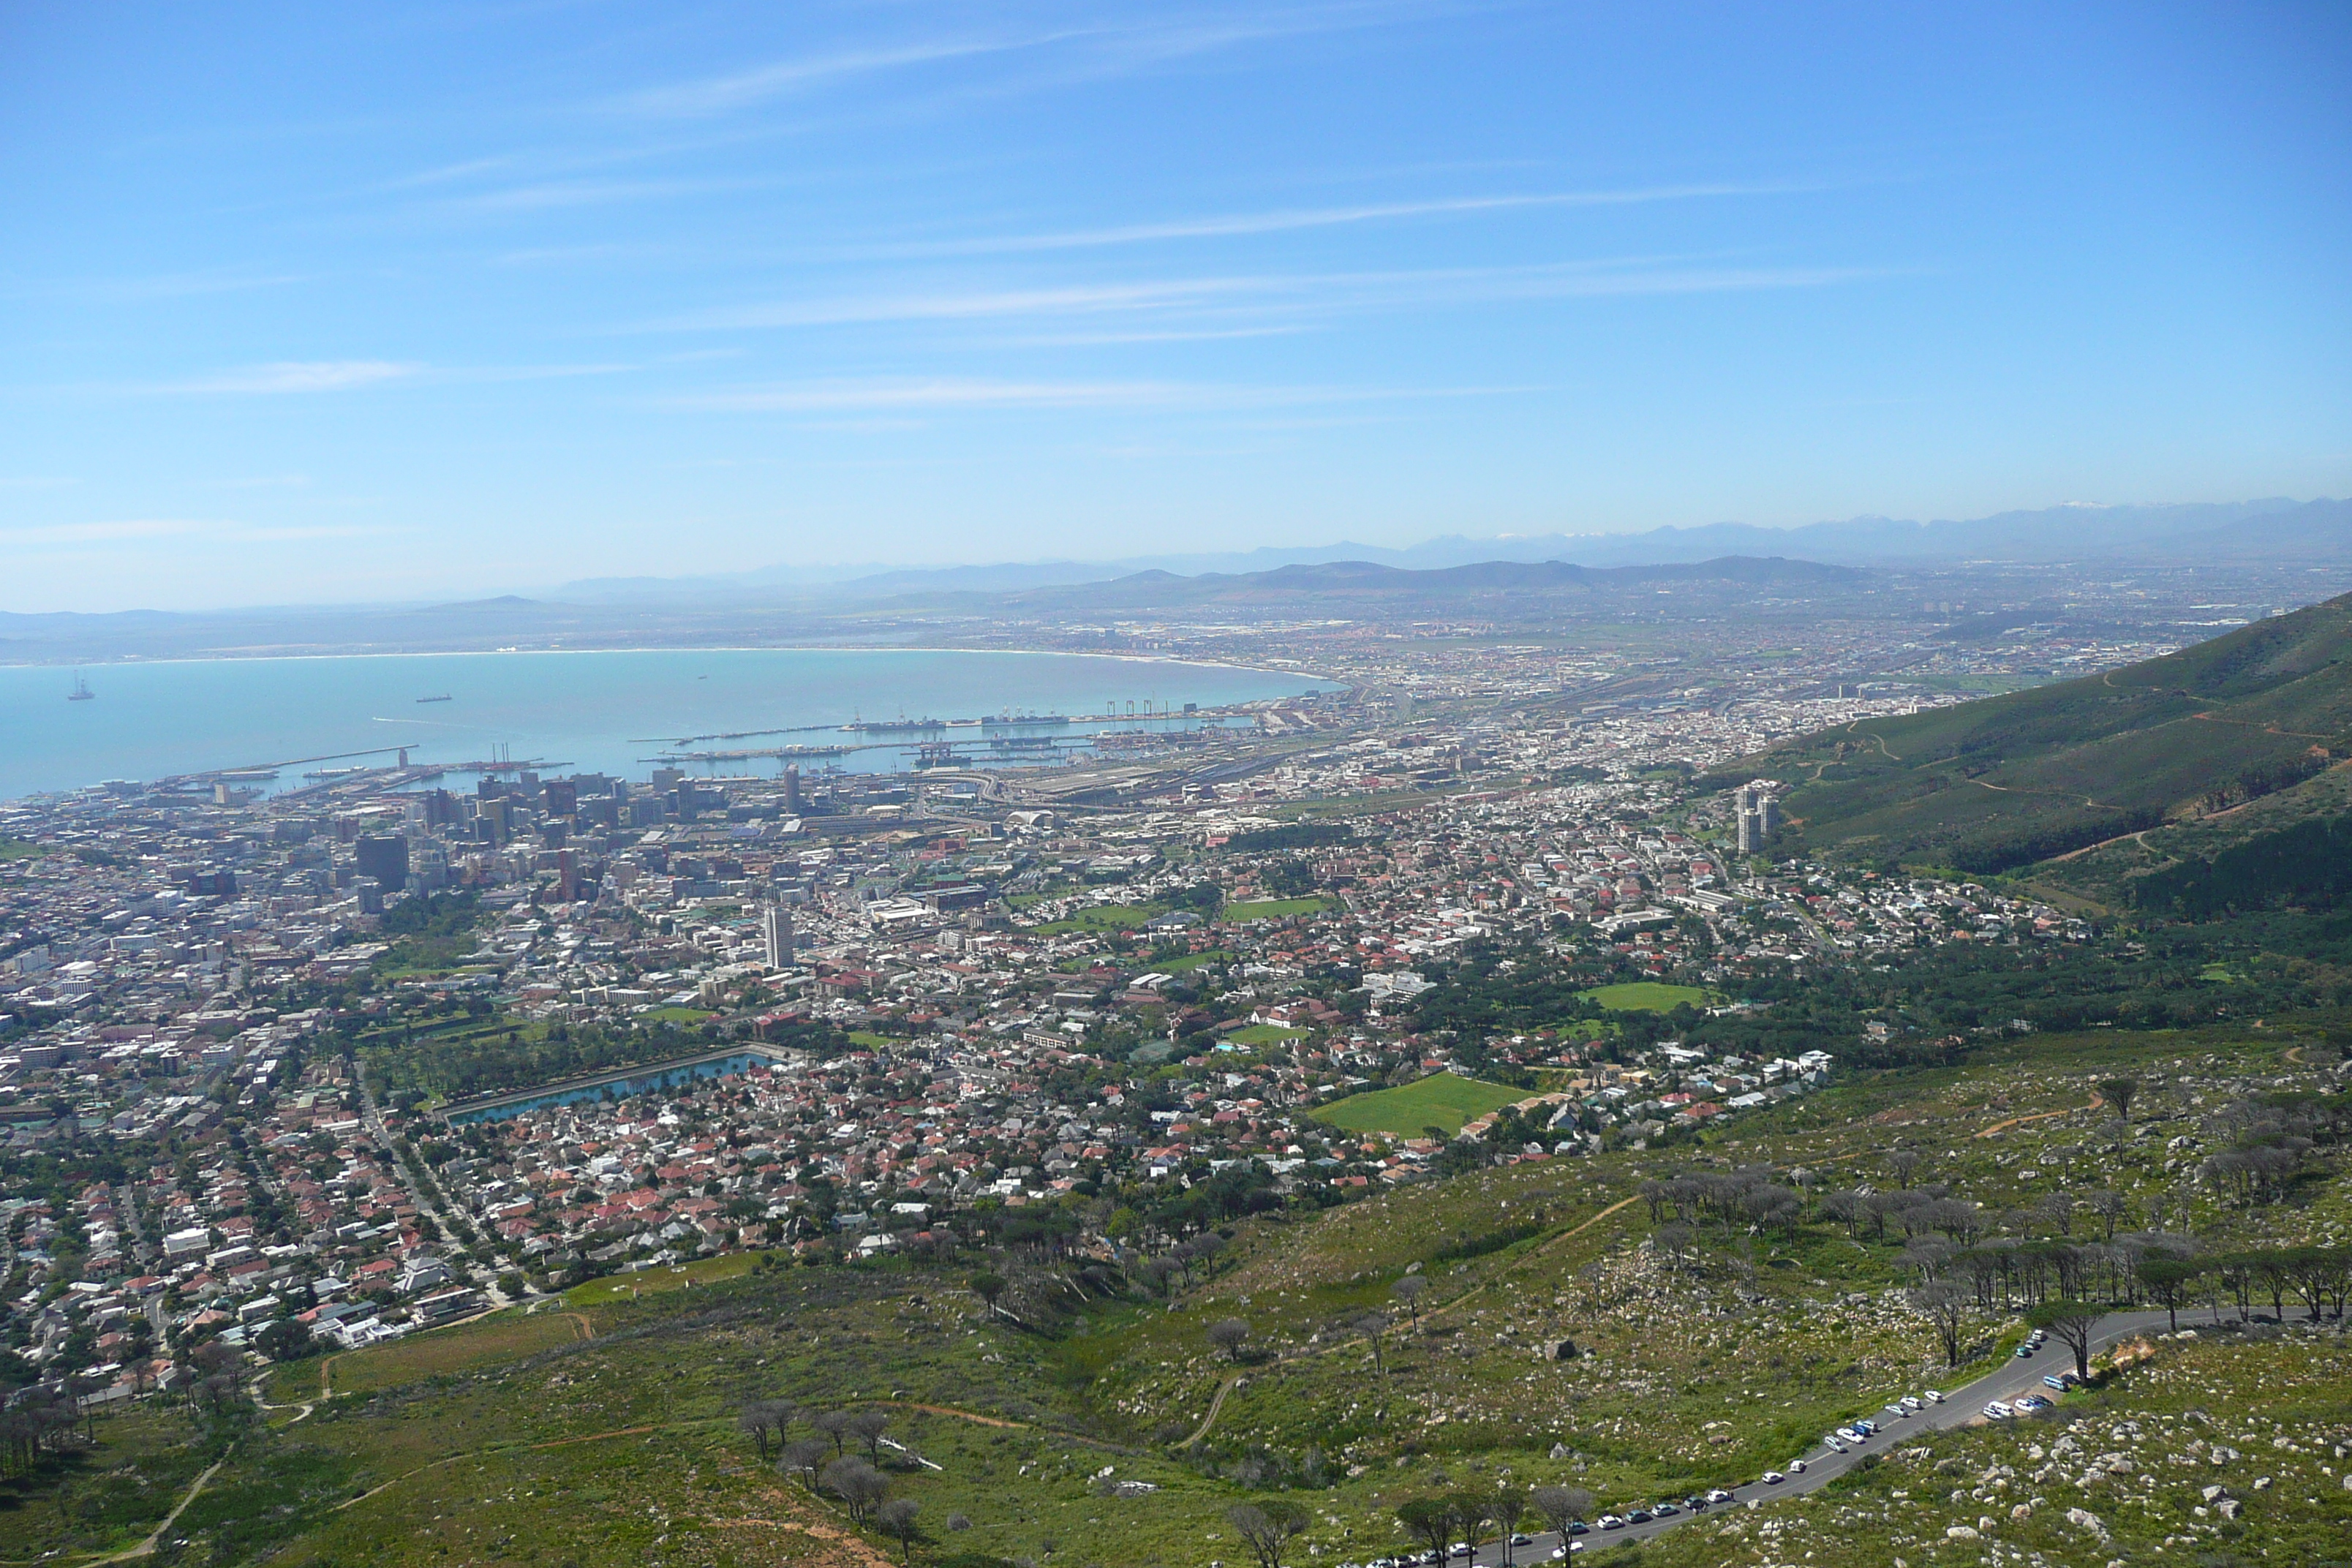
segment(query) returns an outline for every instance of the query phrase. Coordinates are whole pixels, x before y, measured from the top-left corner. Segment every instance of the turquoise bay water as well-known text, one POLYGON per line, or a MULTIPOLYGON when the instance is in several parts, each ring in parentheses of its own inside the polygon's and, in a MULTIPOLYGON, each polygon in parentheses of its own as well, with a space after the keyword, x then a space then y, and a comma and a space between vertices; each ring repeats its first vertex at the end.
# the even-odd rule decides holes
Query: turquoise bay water
MULTIPOLYGON (((1003 712, 1105 713, 1110 705, 1208 706, 1297 694, 1320 685, 1303 675, 1106 656, 919 650, 759 650, 478 654, 211 660, 110 665, 85 670, 94 700, 66 701, 75 672, 52 667, 0 667, 0 798, 81 787, 112 778, 141 779, 406 746, 415 763, 489 761, 502 745, 515 760, 538 759, 560 769, 646 778, 670 738, 905 718, 977 719, 1003 712)), ((688 750, 718 750, 837 743, 856 738, 817 731, 696 742, 688 750)), ((839 758, 841 767, 884 772, 906 765, 903 752, 876 750, 839 758)), ((767 759, 720 764, 716 771, 772 773, 780 764, 767 759)), ((297 787, 304 769, 292 768, 269 787, 297 787)), ((391 754, 352 762, 391 763, 391 754)))

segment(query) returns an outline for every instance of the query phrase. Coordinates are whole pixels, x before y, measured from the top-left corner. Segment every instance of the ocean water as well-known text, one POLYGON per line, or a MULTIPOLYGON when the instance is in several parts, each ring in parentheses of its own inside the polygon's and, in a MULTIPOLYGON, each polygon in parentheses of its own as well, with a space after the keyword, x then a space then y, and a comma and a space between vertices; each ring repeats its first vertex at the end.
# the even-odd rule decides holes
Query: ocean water
MULTIPOLYGON (((496 653, 204 660, 106 665, 82 671, 95 699, 67 701, 75 671, 51 667, 0 667, 0 799, 130 779, 305 761, 266 787, 299 788, 308 769, 390 763, 403 746, 415 763, 533 759, 557 770, 646 778, 657 754, 685 738, 821 725, 805 732, 698 740, 678 751, 835 744, 857 739, 836 729, 854 719, 978 719, 1007 712, 1089 715, 1196 703, 1203 707, 1297 694, 1324 686, 1302 674, 1108 656, 977 651, 761 649, 496 653)), ((836 759, 852 771, 890 771, 907 766, 908 753, 882 749, 836 759)), ((686 771, 772 773, 782 764, 761 758, 686 771)), ((926 738, 866 734, 867 741, 926 738)))

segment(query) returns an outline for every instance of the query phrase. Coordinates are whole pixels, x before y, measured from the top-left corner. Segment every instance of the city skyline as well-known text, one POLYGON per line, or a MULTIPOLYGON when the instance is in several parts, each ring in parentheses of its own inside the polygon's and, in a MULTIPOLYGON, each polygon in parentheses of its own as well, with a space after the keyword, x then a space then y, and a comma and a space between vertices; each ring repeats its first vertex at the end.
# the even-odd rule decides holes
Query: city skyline
POLYGON ((0 296, 0 535, 15 611, 436 599, 606 576, 719 574, 771 565, 980 563, 1742 522, 1785 526, 1864 513, 1944 518, 2074 502, 2210 501, 2352 491, 2346 385, 2344 18, 2325 9, 1971 8, 1927 19, 1830 5, 1762 18, 1702 9, 1631 16, 1403 3, 1247 9, 824 7, 761 19, 715 9, 449 6, 327 19, 287 10, 20 16, 9 23, 0 153, 16 223, 0 296))

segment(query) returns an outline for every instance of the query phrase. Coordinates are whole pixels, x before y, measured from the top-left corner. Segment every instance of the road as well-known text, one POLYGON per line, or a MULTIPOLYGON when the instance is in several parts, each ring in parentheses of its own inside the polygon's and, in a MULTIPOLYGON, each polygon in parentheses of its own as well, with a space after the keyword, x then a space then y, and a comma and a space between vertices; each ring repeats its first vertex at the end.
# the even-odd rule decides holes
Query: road
MULTIPOLYGON (((1691 1521, 1719 1516, 1726 1510, 1816 1490, 1859 1464, 1867 1455, 1883 1455, 1921 1432, 1954 1428, 1984 1419, 1981 1408, 1990 1401, 2013 1399, 2030 1391, 2051 1394, 2040 1381, 2048 1373, 2074 1371, 2072 1353, 2053 1340, 2030 1359, 2006 1358, 1999 1367, 1961 1386, 1944 1389, 1948 1400, 1905 1417, 1885 1409, 1856 1414, 1880 1423, 1883 1430, 1865 1444, 1841 1455, 1817 1442, 1801 1456, 1808 1468, 1774 1486, 1753 1481, 1734 1489, 1734 1501, 1604 1532, 1596 1528, 1576 1541, 1576 1556, 1652 1537, 1691 1521)), ((2101 1321, 2090 1348, 2095 1355, 2122 1340, 2168 1329, 2168 1314, 2161 1310, 2113 1313, 2101 1321)), ((1549 1531, 1511 1551, 1511 1562, 1520 1568, 1544 1563, 1562 1543, 1560 1535, 1549 1531)), ((1618 1514, 1666 1499, 1600 1499, 1595 1512, 1618 1514)), ((1481 1549, 1475 1556, 1475 1568, 1500 1568, 1506 1560, 1500 1542, 1481 1549)))
POLYGON ((514 1304, 498 1283, 497 1270, 469 1258, 450 1228, 451 1215, 438 1205, 430 1201, 398 1154, 396 1144, 362 1076, 357 1076, 363 1125, 383 1152, 420 1214, 432 1216, 446 1237, 444 1261, 483 1293, 495 1309, 514 1304))

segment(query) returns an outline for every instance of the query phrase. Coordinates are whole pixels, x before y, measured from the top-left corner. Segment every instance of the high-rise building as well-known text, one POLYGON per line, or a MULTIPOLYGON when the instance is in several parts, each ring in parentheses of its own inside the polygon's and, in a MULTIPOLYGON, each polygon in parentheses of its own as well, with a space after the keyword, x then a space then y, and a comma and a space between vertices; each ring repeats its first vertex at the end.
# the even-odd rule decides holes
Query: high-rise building
POLYGON ((408 871, 408 849, 406 838, 396 835, 361 836, 354 843, 355 865, 359 875, 373 879, 385 889, 400 889, 405 886, 408 871))
POLYGON ((797 815, 802 811, 801 775, 797 764, 787 764, 782 773, 783 805, 788 812, 797 815))
POLYGON ((1759 814, 1744 807, 1737 812, 1737 853, 1743 858, 1753 856, 1760 851, 1762 837, 1759 814))
POLYGON ((772 969, 788 968, 793 963, 794 952, 794 934, 792 918, 788 911, 774 903, 763 908, 761 924, 766 965, 772 969))

